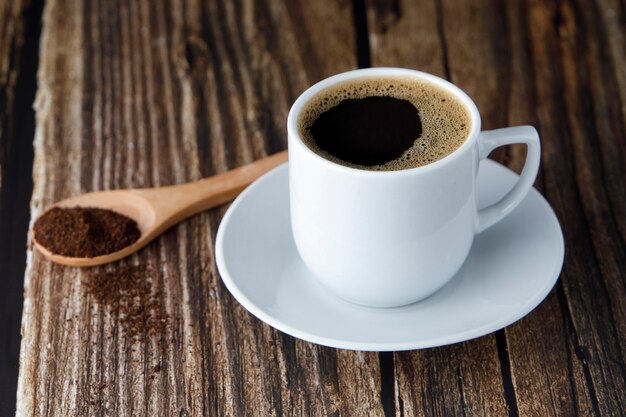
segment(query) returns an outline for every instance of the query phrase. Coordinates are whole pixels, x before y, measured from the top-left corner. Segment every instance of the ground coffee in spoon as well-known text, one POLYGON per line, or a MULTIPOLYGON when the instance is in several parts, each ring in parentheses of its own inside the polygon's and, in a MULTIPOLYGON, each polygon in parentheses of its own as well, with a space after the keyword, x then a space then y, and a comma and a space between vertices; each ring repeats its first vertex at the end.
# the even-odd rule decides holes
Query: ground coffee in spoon
POLYGON ((132 219, 112 210, 87 207, 78 207, 62 208, 56 207, 49 210, 39 217, 33 226, 34 238, 51 252, 62 256, 91 258, 115 252, 136 242, 140 238, 141 233, 136 222, 132 219))

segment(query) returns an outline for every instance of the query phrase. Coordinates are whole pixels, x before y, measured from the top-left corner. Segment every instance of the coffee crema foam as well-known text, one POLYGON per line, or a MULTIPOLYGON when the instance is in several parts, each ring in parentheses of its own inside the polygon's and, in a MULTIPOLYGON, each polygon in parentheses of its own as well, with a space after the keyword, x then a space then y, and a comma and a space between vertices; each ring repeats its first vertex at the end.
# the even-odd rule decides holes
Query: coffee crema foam
POLYGON ((443 158, 452 153, 464 143, 472 129, 470 111, 454 94, 429 81, 410 77, 375 77, 344 81, 318 93, 306 105, 298 118, 298 130, 306 145, 312 150, 326 159, 344 166, 367 170, 390 171, 408 169, 427 165, 443 158), (365 98, 375 96, 384 96, 407 100, 416 107, 422 124, 422 132, 413 145, 399 157, 383 164, 367 166, 349 163, 330 154, 317 145, 309 129, 321 114, 334 107, 344 100, 365 98))

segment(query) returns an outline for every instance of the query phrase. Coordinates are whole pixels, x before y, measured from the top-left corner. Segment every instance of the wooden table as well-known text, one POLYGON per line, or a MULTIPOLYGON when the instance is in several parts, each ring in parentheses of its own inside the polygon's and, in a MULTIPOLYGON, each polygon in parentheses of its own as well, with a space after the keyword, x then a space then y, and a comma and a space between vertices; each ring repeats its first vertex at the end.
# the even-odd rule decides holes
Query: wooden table
MULTIPOLYGON (((0 283, 2 320, 7 323, 1 337, 2 416, 14 412, 21 297, 24 288, 17 409, 22 416, 376 415, 381 416, 626 416, 626 151, 626 9, 618 0, 509 1, 485 0, 346 1, 268 0, 252 1, 48 0, 44 7, 34 0, 7 0, 0 2, 0 283), (357 352, 332 349, 297 340, 262 323, 242 308, 222 285, 214 261, 215 233, 226 207, 205 212, 177 226, 125 263, 142 263, 154 270, 153 286, 162 293, 163 309, 173 321, 165 333, 134 342, 119 331, 118 318, 86 293, 83 282, 98 271, 116 268, 78 269, 51 264, 30 249, 24 251, 29 218, 56 200, 94 190, 175 184, 218 173, 286 148, 286 115, 293 100, 312 83, 337 72, 365 66, 414 67, 447 78, 471 94, 480 109, 485 129, 521 124, 536 125, 543 140, 542 166, 536 185, 554 208, 566 234, 566 258, 561 278, 546 300, 531 314, 507 328, 475 340, 440 348, 394 353, 357 352)), ((509 146, 491 157, 519 171, 524 159, 524 148, 509 146)))

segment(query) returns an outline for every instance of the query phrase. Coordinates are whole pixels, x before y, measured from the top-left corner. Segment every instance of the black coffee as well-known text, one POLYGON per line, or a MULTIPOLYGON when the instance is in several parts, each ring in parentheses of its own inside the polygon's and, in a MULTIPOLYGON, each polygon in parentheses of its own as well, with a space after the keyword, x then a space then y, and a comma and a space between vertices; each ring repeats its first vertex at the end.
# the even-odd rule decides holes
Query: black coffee
POLYGON ((410 101, 393 97, 378 96, 344 100, 320 115, 308 129, 319 148, 348 163, 367 166, 380 165, 402 156, 422 134, 422 125, 417 109, 410 101))
POLYGON ((302 111, 299 122, 299 131, 305 142, 312 150, 325 158, 343 165, 370 170, 400 170, 426 165, 443 158, 456 150, 466 139, 471 129, 471 116, 465 105, 453 94, 425 80, 395 77, 372 77, 338 84, 316 95, 302 111))

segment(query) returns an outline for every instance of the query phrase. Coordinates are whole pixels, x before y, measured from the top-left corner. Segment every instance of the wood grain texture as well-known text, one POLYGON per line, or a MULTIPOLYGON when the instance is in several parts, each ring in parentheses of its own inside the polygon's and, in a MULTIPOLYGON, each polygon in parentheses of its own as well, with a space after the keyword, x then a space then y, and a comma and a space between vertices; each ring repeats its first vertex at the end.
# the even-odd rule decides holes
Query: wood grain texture
MULTIPOLYGON (((442 348, 394 353, 395 374, 397 389, 395 401, 395 411, 397 415, 414 416, 448 416, 453 415, 500 416, 508 414, 506 398, 496 337, 491 335, 468 342, 442 348)), ((373 1, 368 3, 368 22, 372 62, 373 66, 397 66, 413 68, 450 78, 465 90, 474 78, 457 73, 457 68, 449 65, 452 55, 462 60, 464 54, 472 54, 464 49, 475 45, 467 36, 482 39, 483 34, 476 32, 469 22, 462 22, 463 32, 453 35, 448 34, 441 18, 441 5, 432 1, 405 2, 373 1), (449 36, 459 36, 450 41, 449 36), (457 40, 465 45, 456 45, 457 40), (450 52, 451 46, 455 52, 450 52)), ((470 64, 466 64, 460 71, 474 71, 470 64)), ((477 100, 480 111, 484 111, 484 104, 477 100)))
MULTIPOLYGON (((453 372, 442 378, 412 377, 417 370, 424 375, 434 374, 441 362, 450 367, 450 357, 455 358, 457 370, 474 360, 475 353, 463 347, 479 342, 488 353, 485 364, 501 369, 509 415, 522 416, 625 415, 626 376, 624 372, 626 295, 624 272, 626 249, 624 245, 625 136, 624 13, 623 3, 604 1, 591 2, 491 1, 453 2, 452 1, 417 2, 370 1, 368 7, 373 65, 404 65, 448 77, 472 96, 480 109, 485 129, 521 124, 537 125, 543 144, 542 169, 536 184, 556 210, 563 227, 567 246, 565 266, 558 286, 533 313, 496 335, 500 364, 495 363, 490 336, 446 349, 462 353, 443 355, 439 361, 424 361, 428 351, 396 354, 398 389, 395 411, 401 415, 448 415, 452 414, 487 415, 489 410, 468 406, 465 396, 476 387, 458 383, 455 397, 430 394, 420 402, 414 398, 421 393, 455 386, 453 372), (421 408, 407 407, 407 403, 426 405, 421 408), (417 49, 417 54, 408 54, 409 45, 417 49), (444 51, 443 56, 427 52, 434 50, 444 51), (404 366, 408 355, 413 366, 404 366)), ((507 147, 490 156, 520 172, 526 154, 522 147, 507 147)), ((480 406, 501 401, 498 390, 495 396, 486 395, 480 406)), ((478 378, 487 378, 483 369, 471 368, 478 378)), ((499 409, 491 415, 502 415, 499 409)))
MULTIPOLYGON (((220 172, 286 148, 286 112, 296 96, 312 82, 356 65, 349 3, 329 2, 326 7, 314 7, 308 2, 95 2, 49 1, 45 8, 39 75, 32 216, 54 201, 87 191, 123 187, 143 187, 178 183, 220 172), (341 45, 326 51, 324 39, 342 38, 341 45)), ((95 303, 85 292, 82 283, 98 271, 52 265, 32 251, 26 277, 20 376, 18 392, 18 415, 102 415, 121 416, 154 415, 190 416, 211 415, 356 415, 361 414, 382 415, 378 354, 332 350, 299 341, 273 330, 250 315, 228 294, 217 274, 213 256, 215 232, 225 209, 221 208, 190 219, 126 262, 146 264, 153 272, 150 284, 164 295, 160 309, 172 319, 166 334, 148 337, 140 344, 128 339, 120 329, 114 311, 95 303)), ((99 270, 114 270, 114 264, 99 270)))
POLYGON ((438 4, 431 0, 420 0, 409 3, 391 0, 370 0, 365 2, 367 7, 368 33, 371 55, 371 65, 376 66, 393 66, 417 69, 445 78, 447 69, 445 61, 447 57, 444 45, 439 31, 438 10, 438 4))
MULTIPOLYGON (((626 192, 626 99, 625 44, 626 10, 619 0, 510 1, 380 0, 324 2, 251 0, 225 1, 184 0, 94 1, 49 0, 46 4, 39 65, 32 218, 53 201, 94 190, 175 184, 218 173, 286 148, 286 113, 297 95, 316 80, 358 65, 389 65, 416 68, 448 78, 469 93, 480 107, 484 129, 520 124, 537 125, 543 141, 542 168, 536 184, 554 208, 563 226, 567 245, 565 267, 557 287, 533 313, 506 329, 466 343, 419 351, 378 354, 331 349, 296 340, 265 325, 245 311, 221 284, 213 258, 215 234, 226 207, 203 213, 184 222, 122 264, 147 264, 152 287, 163 294, 159 312, 170 319, 165 333, 131 341, 119 326, 118 310, 95 303, 82 284, 100 271, 114 271, 116 265, 82 270, 50 264, 35 252, 28 251, 18 393, 18 416, 254 415, 541 416, 625 416, 626 368, 626 192)), ((522 146, 500 148, 490 156, 519 172, 526 154, 522 146)), ((6 85, 6 42, 16 31, 4 23, 0 28, 0 88, 6 85)), ((6 3, 2 3, 0 22, 7 22, 6 3)), ((0 130, 6 132, 6 116, 0 130)))
POLYGON ((543 136, 543 191, 562 221, 567 247, 565 264, 560 283, 544 312, 529 316, 534 321, 525 326, 523 321, 507 330, 510 343, 511 360, 521 412, 528 414, 550 412, 555 415, 624 415, 624 321, 626 292, 624 286, 624 242, 619 223, 623 217, 624 180, 623 167, 614 162, 625 160, 623 115, 616 116, 625 91, 614 83, 619 71, 614 65, 616 57, 598 55, 598 46, 609 41, 599 28, 605 24, 597 13, 605 5, 582 2, 551 4, 535 2, 524 12, 529 26, 537 28, 528 39, 535 74, 532 79, 538 126, 543 136), (539 379, 534 375, 533 368, 546 370, 539 379), (607 129, 612 118, 615 125, 607 129))

